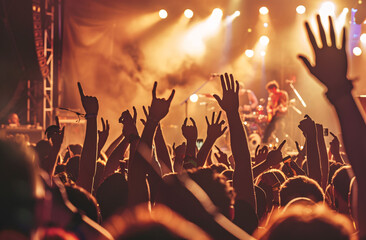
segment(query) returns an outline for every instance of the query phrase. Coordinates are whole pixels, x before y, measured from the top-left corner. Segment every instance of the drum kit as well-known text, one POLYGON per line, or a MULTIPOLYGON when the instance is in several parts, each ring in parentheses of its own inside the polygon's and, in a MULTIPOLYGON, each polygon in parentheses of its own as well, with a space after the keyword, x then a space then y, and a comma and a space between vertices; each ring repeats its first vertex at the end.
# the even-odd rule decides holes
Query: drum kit
POLYGON ((261 140, 265 129, 268 123, 267 116, 265 112, 265 109, 263 105, 258 105, 255 110, 250 113, 241 113, 241 117, 244 128, 245 127, 248 138, 249 147, 251 150, 256 148, 258 146, 257 145, 261 144, 261 140))

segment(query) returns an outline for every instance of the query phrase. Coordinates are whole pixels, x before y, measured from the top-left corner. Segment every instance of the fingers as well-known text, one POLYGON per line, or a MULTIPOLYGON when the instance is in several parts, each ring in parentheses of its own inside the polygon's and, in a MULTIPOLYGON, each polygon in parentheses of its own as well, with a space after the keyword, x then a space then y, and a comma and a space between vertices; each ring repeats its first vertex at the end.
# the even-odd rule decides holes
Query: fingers
POLYGON ((157 86, 157 82, 155 81, 153 86, 152 95, 153 99, 156 99, 156 92, 157 86))
POLYGON ((222 87, 223 93, 227 91, 227 89, 224 78, 224 75, 220 75, 220 78, 222 87))
POLYGON ((110 127, 109 122, 110 121, 106 120, 106 131, 109 131, 110 127))
POLYGON ((206 122, 209 127, 210 125, 210 124, 208 120, 207 116, 205 116, 206 122))
POLYGON ((306 119, 308 119, 312 120, 308 114, 307 113, 304 117, 306 119))
MULTIPOLYGON (((218 123, 221 117, 222 111, 219 111, 219 112, 218 116, 216 120, 216 125, 218 123)), ((221 124, 221 123, 220 122, 220 124, 221 124)))
POLYGON ((319 31, 320 36, 323 47, 323 48, 327 46, 327 41, 324 29, 322 24, 321 21, 320 15, 317 15, 317 20, 319 31))
POLYGON ((298 152, 302 151, 301 150, 298 142, 296 141, 295 140, 295 144, 298 152))
POLYGON ((335 138, 337 138, 337 136, 331 132, 329 133, 335 138))
POLYGON ((59 117, 57 115, 55 118, 56 123, 56 127, 57 125, 60 129, 59 117))
POLYGON ((230 89, 233 90, 234 90, 234 79, 233 74, 230 74, 230 84, 231 82, 230 89))
POLYGON ((187 126, 187 122, 188 118, 185 118, 183 125, 183 126, 187 126))
POLYGON ((175 142, 173 142, 173 146, 172 147, 174 151, 176 150, 175 146, 175 142))
POLYGON ((337 47, 336 44, 336 40, 334 28, 333 23, 331 16, 328 17, 329 21, 330 36, 331 40, 331 46, 337 47))
POLYGON ((228 126, 224 127, 223 131, 222 129, 222 134, 226 132, 224 131, 226 131, 228 127, 226 127, 228 126))
POLYGON ((169 97, 167 101, 169 102, 169 105, 171 103, 173 98, 175 94, 175 89, 173 89, 170 96, 169 97))
POLYGON ((314 36, 312 31, 311 30, 308 22, 305 22, 305 26, 308 34, 309 39, 314 50, 315 51, 317 51, 319 48, 317 44, 314 36))
POLYGON ((101 119, 103 132, 105 129, 105 123, 103 117, 101 119))
POLYGON ((148 118, 148 113, 145 106, 143 106, 143 111, 145 115, 146 118, 148 118))
POLYGON ((346 29, 344 26, 343 30, 342 39, 342 50, 345 51, 346 47, 346 29))
POLYGON ((255 150, 255 156, 258 156, 258 152, 260 145, 257 145, 256 149, 255 150))
POLYGON ((218 95, 214 94, 213 96, 216 100, 221 107, 221 101, 222 101, 220 97, 218 95))
POLYGON ((85 97, 82 87, 80 82, 77 83, 78 87, 79 93, 82 99, 85 97))
POLYGON ((308 59, 304 56, 302 55, 298 55, 298 58, 302 60, 302 61, 310 72, 312 73, 313 71, 313 67, 310 63, 308 59))
POLYGON ((144 126, 146 123, 147 122, 143 119, 140 119, 140 121, 144 126))
POLYGON ((266 145, 261 149, 263 154, 268 154, 269 149, 268 148, 266 145))
POLYGON ((215 123, 214 122, 215 116, 215 112, 212 113, 212 117, 211 124, 215 123))
POLYGON ((222 152, 220 148, 216 145, 214 145, 215 147, 218 151, 219 152, 221 153, 222 152))
POLYGON ((137 114, 137 111, 134 105, 133 107, 133 120, 136 125, 137 114))
POLYGON ((286 142, 286 140, 282 140, 284 141, 279 145, 278 149, 280 152, 282 148, 286 142))
POLYGON ((218 155, 216 154, 218 153, 214 153, 214 155, 217 161, 219 162, 219 158, 220 159, 218 155))
POLYGON ((190 119, 194 127, 196 127, 196 124, 193 118, 190 117, 190 119))
POLYGON ((239 89, 239 82, 237 81, 235 81, 236 85, 235 93, 238 93, 239 89))

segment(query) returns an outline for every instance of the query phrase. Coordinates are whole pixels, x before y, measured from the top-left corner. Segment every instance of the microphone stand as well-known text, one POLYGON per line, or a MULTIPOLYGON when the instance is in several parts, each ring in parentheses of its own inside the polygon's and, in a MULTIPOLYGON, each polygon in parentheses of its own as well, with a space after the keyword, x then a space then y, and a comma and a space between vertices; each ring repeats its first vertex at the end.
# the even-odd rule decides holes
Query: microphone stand
POLYGON ((299 93, 296 89, 293 84, 293 81, 289 80, 288 81, 289 85, 294 92, 297 97, 303 106, 304 107, 306 108, 307 106, 306 104, 299 93))
POLYGON ((209 79, 208 79, 195 90, 191 93, 190 93, 186 99, 179 104, 180 105, 186 104, 185 105, 185 115, 187 119, 188 117, 188 102, 190 98, 191 95, 195 94, 200 90, 210 81, 214 78, 219 76, 219 74, 211 74, 209 79))

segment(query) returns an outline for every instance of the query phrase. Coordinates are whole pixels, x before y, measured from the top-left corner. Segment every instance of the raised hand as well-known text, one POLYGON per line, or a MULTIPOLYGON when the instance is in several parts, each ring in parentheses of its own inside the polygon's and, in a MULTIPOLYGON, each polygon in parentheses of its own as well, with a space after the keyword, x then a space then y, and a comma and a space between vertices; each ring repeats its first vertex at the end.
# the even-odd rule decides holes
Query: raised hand
POLYGON ((105 144, 107 139, 109 135, 110 126, 108 120, 104 121, 103 117, 102 119, 101 117, 102 126, 102 130, 98 130, 99 141, 98 142, 98 149, 101 150, 104 145, 105 144))
POLYGON ((175 92, 174 88, 171 93, 171 94, 167 100, 163 98, 157 98, 156 95, 157 82, 155 82, 153 87, 152 94, 152 101, 149 112, 149 117, 153 120, 157 122, 158 122, 166 116, 169 111, 170 105, 174 96, 175 92))
POLYGON ((340 143, 337 136, 331 132, 330 133, 333 137, 332 141, 330 143, 330 148, 329 150, 331 154, 332 154, 334 158, 337 162, 344 163, 344 162, 340 154, 340 143))
POLYGON ((316 134, 316 126, 314 121, 307 115, 305 115, 305 119, 302 120, 298 126, 303 133, 305 137, 309 136, 311 134, 316 134))
POLYGON ((224 120, 220 121, 221 114, 222 112, 220 111, 216 120, 215 122, 215 112, 212 113, 212 117, 211 124, 210 124, 208 119, 206 115, 205 117, 207 125, 207 138, 215 140, 221 136, 223 135, 227 128, 228 127, 224 127, 222 130, 222 125, 226 123, 225 122, 224 120))
POLYGON ((268 155, 268 150, 269 150, 267 146, 265 145, 260 149, 259 150, 260 146, 261 145, 258 145, 255 151, 254 163, 256 164, 260 163, 266 159, 268 155))
POLYGON ((225 78, 224 75, 220 75, 221 80, 221 84, 223 91, 223 95, 222 100, 217 94, 213 95, 222 109, 228 113, 230 113, 237 112, 239 107, 239 99, 238 95, 239 89, 239 84, 236 80, 234 85, 234 78, 232 74, 230 74, 230 79, 228 74, 226 72, 225 74, 225 78))
POLYGON ((119 122, 123 124, 123 128, 122 133, 126 138, 133 136, 139 136, 138 133, 136 126, 137 112, 135 107, 133 107, 134 114, 133 118, 131 115, 129 111, 129 110, 124 111, 119 119, 119 122))
POLYGON ((282 160, 283 159, 281 150, 286 142, 286 140, 284 140, 279 146, 277 149, 273 150, 268 153, 266 161, 270 166, 274 166, 280 163, 282 160))
MULTIPOLYGON (((98 113, 99 107, 98 101, 96 97, 89 96, 85 96, 80 82, 78 82, 78 86, 79 92, 81 99, 82 104, 86 114, 90 116, 94 114, 95 118, 98 113)), ((87 117, 89 116, 85 116, 87 117)))
POLYGON ((142 117, 140 120, 143 125, 145 125, 149 115, 148 111, 149 111, 150 111, 150 107, 148 107, 148 110, 147 112, 146 108, 147 107, 143 106, 143 110, 145 117, 146 117, 146 121, 144 118, 143 120, 142 117))
POLYGON ((182 128, 181 126, 183 136, 188 140, 186 141, 190 140, 195 142, 197 140, 198 134, 197 127, 195 122, 193 118, 190 118, 191 121, 193 125, 187 125, 187 122, 188 118, 186 118, 183 123, 182 128))
POLYGON ((309 39, 313 49, 315 57, 315 65, 313 66, 308 59, 308 58, 303 55, 298 56, 303 62, 312 75, 313 75, 329 89, 331 90, 345 87, 349 88, 351 84, 347 78, 347 67, 346 42, 346 32, 344 27, 343 30, 343 37, 341 45, 341 49, 337 48, 336 39, 335 33, 333 25, 332 19, 329 15, 329 25, 330 43, 329 47, 327 43, 327 38, 319 15, 317 15, 317 20, 322 48, 318 45, 311 29, 308 22, 305 22, 305 25, 309 39))
POLYGON ((62 144, 64 138, 64 134, 65 126, 59 131, 55 132, 54 133, 51 137, 52 144, 55 148, 56 147, 60 148, 62 144))
POLYGON ((230 167, 230 162, 228 161, 228 157, 226 153, 223 152, 220 148, 215 145, 215 147, 218 151, 218 153, 214 153, 214 155, 216 159, 219 163, 222 163, 229 167, 230 167))

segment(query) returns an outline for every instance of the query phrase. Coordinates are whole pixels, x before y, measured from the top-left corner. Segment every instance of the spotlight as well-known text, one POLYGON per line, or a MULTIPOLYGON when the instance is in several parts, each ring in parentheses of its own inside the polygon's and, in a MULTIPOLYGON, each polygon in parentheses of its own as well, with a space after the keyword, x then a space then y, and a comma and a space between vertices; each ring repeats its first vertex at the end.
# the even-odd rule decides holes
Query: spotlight
POLYGON ((190 97, 190 101, 195 103, 196 102, 198 101, 198 95, 196 94, 192 94, 190 97))
POLYGON ((269 38, 268 37, 264 35, 265 36, 261 36, 259 40, 259 42, 263 45, 268 45, 269 41, 269 38))
POLYGON ((301 15, 302 14, 304 14, 306 10, 305 6, 301 5, 299 5, 298 7, 297 5, 296 12, 301 15))
POLYGON ((348 8, 344 8, 343 11, 345 14, 349 12, 349 9, 348 8))
POLYGON ((266 29, 268 27, 268 23, 264 23, 263 25, 266 29))
POLYGON ((193 17, 193 11, 190 9, 186 9, 184 12, 185 17, 187 17, 189 19, 193 17))
POLYGON ((362 33, 364 34, 361 34, 360 39, 361 42, 365 44, 366 44, 366 33, 362 33))
POLYGON ((320 10, 319 11, 320 15, 323 16, 327 17, 328 16, 333 16, 335 13, 335 7, 334 3, 327 1, 329 2, 324 2, 321 6, 320 10))
POLYGON ((254 51, 250 49, 246 49, 248 50, 245 50, 245 54, 248 58, 252 58, 254 55, 254 51))
POLYGON ((250 33, 252 32, 252 29, 250 28, 249 27, 247 31, 250 33))
POLYGON ((357 47, 356 47, 354 48, 353 49, 353 53, 355 56, 359 56, 363 53, 362 52, 361 48, 357 47))
POLYGON ((261 56, 265 56, 266 54, 266 52, 265 51, 261 51, 260 54, 261 56))
POLYGON ((269 13, 269 11, 267 7, 262 7, 259 9, 259 13, 263 15, 265 15, 269 13))
POLYGON ((163 9, 162 8, 159 12, 159 15, 161 19, 166 19, 168 15, 167 11, 163 9))
POLYGON ((240 11, 235 11, 233 16, 236 17, 240 16, 240 11))
POLYGON ((223 15, 223 11, 219 8, 215 8, 212 13, 212 17, 217 18, 221 18, 223 15))

